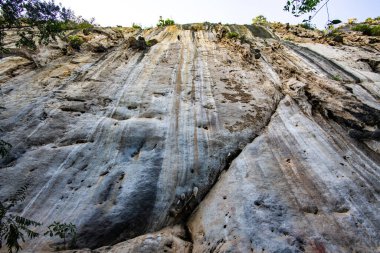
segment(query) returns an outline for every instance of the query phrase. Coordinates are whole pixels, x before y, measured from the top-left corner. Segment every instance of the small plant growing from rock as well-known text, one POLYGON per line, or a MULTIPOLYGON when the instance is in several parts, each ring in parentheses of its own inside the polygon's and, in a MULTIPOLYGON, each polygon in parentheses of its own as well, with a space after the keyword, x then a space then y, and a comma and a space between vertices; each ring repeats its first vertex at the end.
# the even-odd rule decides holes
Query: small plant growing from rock
POLYGON ((84 41, 83 38, 77 35, 72 35, 68 37, 68 40, 69 44, 73 49, 80 50, 81 45, 85 42, 84 41))
MULTIPOLYGON (((29 183, 27 183, 19 189, 15 194, 4 201, 0 201, 0 250, 5 245, 8 249, 9 253, 17 252, 22 249, 20 243, 20 239, 24 243, 26 238, 32 239, 40 236, 40 234, 32 230, 33 228, 41 226, 42 224, 36 221, 17 215, 11 214, 11 209, 25 200, 29 183)), ((48 227, 49 230, 43 235, 58 236, 64 240, 64 244, 66 244, 66 239, 70 237, 70 246, 74 246, 76 238, 76 226, 71 223, 61 223, 56 221, 48 227)))
POLYGON ((226 34, 227 38, 231 39, 235 39, 239 38, 239 34, 235 32, 229 32, 226 34))
POLYGON ((357 18, 349 18, 347 22, 347 23, 351 25, 357 23, 357 18))
POLYGON ((71 223, 68 224, 66 223, 55 222, 47 227, 50 229, 43 234, 45 235, 49 235, 50 237, 57 236, 64 240, 63 241, 63 242, 66 246, 66 239, 70 238, 70 246, 74 246, 76 241, 76 238, 77 230, 75 225, 71 223))
POLYGON ((150 39, 152 40, 148 40, 146 43, 147 46, 151 47, 158 43, 159 42, 155 39, 150 39))
POLYGON ((341 76, 337 75, 333 75, 332 78, 333 80, 337 81, 341 81, 342 80, 341 76))
POLYGON ((28 184, 26 184, 12 196, 9 200, 4 202, 0 201, 0 250, 2 247, 4 242, 8 249, 8 252, 12 253, 13 251, 18 252, 21 248, 19 241, 25 242, 25 235, 31 239, 39 236, 39 234, 30 229, 33 227, 41 226, 41 224, 37 222, 18 215, 14 215, 10 213, 10 209, 25 199, 28 186, 28 184))
POLYGON ((262 15, 260 15, 256 17, 252 20, 252 24, 257 25, 266 25, 268 22, 266 18, 262 15))
POLYGON ((169 19, 169 18, 165 20, 161 17, 163 16, 160 16, 159 21, 157 24, 158 27, 162 27, 174 25, 175 23, 175 21, 171 19, 169 19))
POLYGON ((313 30, 317 27, 309 22, 311 21, 305 20, 304 19, 303 24, 302 22, 299 26, 305 29, 309 30, 313 30))
POLYGON ((141 30, 143 28, 141 26, 135 23, 132 24, 132 28, 133 28, 137 30, 141 30))

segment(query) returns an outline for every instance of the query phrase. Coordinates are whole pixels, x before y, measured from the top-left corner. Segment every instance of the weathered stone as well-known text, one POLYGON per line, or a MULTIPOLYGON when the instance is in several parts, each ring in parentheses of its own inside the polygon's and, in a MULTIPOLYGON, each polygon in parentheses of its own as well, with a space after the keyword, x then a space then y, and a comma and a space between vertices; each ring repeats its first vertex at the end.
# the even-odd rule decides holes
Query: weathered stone
POLYGON ((378 211, 379 203, 376 199, 377 179, 363 180, 361 176, 368 177, 380 168, 379 164, 362 153, 356 153, 356 148, 349 137, 338 134, 343 129, 320 118, 317 122, 303 114, 294 101, 287 97, 280 105, 270 123, 266 132, 247 146, 213 188, 190 219, 188 223, 194 246, 193 252, 207 252, 215 250, 219 252, 317 252, 321 249, 325 252, 354 252, 358 251, 373 252, 379 242, 379 232, 377 222, 380 217, 378 211))
POLYGON ((181 226, 177 226, 172 228, 166 228, 158 232, 144 235, 135 238, 112 246, 108 246, 96 249, 96 250, 85 249, 81 250, 63 251, 63 253, 134 253, 157 252, 162 252, 175 253, 179 252, 184 253, 188 253, 192 252, 192 243, 182 239, 187 237, 186 232, 181 226))
MULTIPOLYGON (((379 178, 376 171, 379 165, 378 128, 380 124, 380 75, 361 59, 373 59, 376 43, 364 48, 344 45, 337 47, 312 43, 284 43, 263 27, 214 25, 212 29, 197 31, 181 30, 176 26, 141 31, 144 37, 161 42, 148 49, 144 38, 136 40, 134 31, 124 31, 127 41, 115 35, 111 38, 101 32, 90 32, 80 52, 64 55, 56 48, 47 48, 35 56, 47 63, 38 70, 20 58, 0 59, 2 101, 0 119, 2 139, 14 145, 10 154, 1 161, 0 200, 7 198, 27 181, 31 183, 24 203, 14 208, 14 212, 48 225, 54 221, 73 222, 78 228, 77 247, 95 249, 134 252, 161 252, 168 249, 165 242, 173 241, 173 251, 186 252, 193 245, 193 252, 219 251, 244 252, 266 250, 270 252, 325 251, 331 252, 348 251, 375 252, 379 244, 378 186, 379 178), (245 37, 245 43, 219 37, 227 27, 245 37), (188 223, 191 233, 159 232, 162 228, 188 223), (371 134, 372 138, 350 138, 350 129, 371 134), (103 44, 108 50, 100 54, 93 53, 91 45, 103 44), (261 58, 253 59, 256 53, 261 58)), ((24 244, 25 252, 51 251, 62 240, 40 237, 24 244)))

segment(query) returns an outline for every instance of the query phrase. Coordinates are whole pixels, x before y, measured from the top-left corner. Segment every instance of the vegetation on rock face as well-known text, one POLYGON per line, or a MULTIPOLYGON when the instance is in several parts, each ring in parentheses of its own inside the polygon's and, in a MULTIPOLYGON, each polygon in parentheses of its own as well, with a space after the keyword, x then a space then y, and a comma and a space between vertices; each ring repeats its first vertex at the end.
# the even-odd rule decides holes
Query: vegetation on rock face
POLYGON ((19 241, 25 242, 25 233, 28 238, 34 238, 39 236, 39 234, 30 229, 33 227, 36 227, 42 225, 35 221, 26 218, 21 216, 14 215, 9 212, 11 208, 20 202, 22 202, 25 198, 28 185, 24 185, 19 191, 17 191, 15 195, 10 198, 10 200, 5 202, 0 201, 0 248, 2 247, 4 242, 7 247, 9 252, 12 253, 14 249, 17 253, 21 248, 19 241), (5 203, 9 202, 9 204, 5 203))
POLYGON ((146 43, 147 46, 149 47, 153 46, 159 42, 155 39, 150 39, 152 40, 148 40, 146 43))
POLYGON ((61 27, 62 31, 71 30, 82 30, 92 28, 94 27, 94 23, 95 19, 93 18, 89 21, 84 19, 81 17, 73 17, 73 20, 69 20, 61 23, 61 27))
POLYGON ((239 34, 235 32, 229 32, 226 34, 227 38, 231 39, 240 37, 239 36, 239 34))
POLYGON ((367 24, 358 24, 352 28, 352 30, 357 31, 359 31, 363 33, 363 35, 372 36, 380 36, 380 25, 376 25, 372 26, 367 24))
POLYGON ((68 37, 68 40, 69 44, 73 49, 80 50, 81 45, 85 42, 84 41, 83 38, 77 35, 72 35, 68 37))
POLYGON ((317 27, 315 25, 311 24, 312 23, 308 21, 304 21, 304 22, 300 24, 301 27, 305 29, 312 30, 313 30, 317 27))
POLYGON ((80 17, 75 17, 74 13, 71 10, 56 4, 51 0, 47 1, 35 0, 0 0, 0 57, 17 54, 29 59, 22 51, 15 49, 6 47, 5 42, 6 36, 11 32, 17 36, 17 39, 15 43, 16 47, 35 51, 38 45, 46 45, 54 41, 67 30, 80 29, 87 29, 93 27, 94 18, 90 22, 80 17))
POLYGON ((75 244, 77 232, 76 227, 75 225, 71 223, 67 224, 68 223, 63 223, 57 222, 55 221, 54 223, 48 226, 48 231, 43 234, 46 235, 50 235, 50 237, 57 236, 58 236, 65 241, 62 243, 66 244, 66 239, 71 237, 70 246, 74 246, 75 244))
POLYGON ((349 18, 347 22, 349 24, 353 24, 357 23, 357 18, 349 18))
POLYGON ((74 19, 74 16, 72 11, 56 4, 52 1, 47 2, 35 0, 34 1, 20 0, 2 0, 0 3, 1 14, 0 12, 0 49, 4 51, 4 39, 6 35, 6 32, 11 30, 16 31, 19 38, 16 44, 19 47, 24 46, 33 49, 37 49, 36 40, 40 44, 47 44, 56 39, 56 38, 64 29, 64 25, 68 25, 70 21, 74 19))
POLYGON ((157 24, 158 27, 161 27, 170 26, 175 24, 174 20, 167 18, 169 19, 164 20, 162 17, 161 15, 157 24))
POLYGON ((266 25, 268 22, 266 18, 267 17, 262 16, 264 15, 260 15, 256 17, 252 20, 253 25, 254 24, 257 25, 266 25))
MULTIPOLYGON (((5 242, 8 252, 17 252, 22 249, 19 241, 25 242, 26 237, 32 239, 40 236, 40 234, 31 229, 42 225, 41 223, 24 217, 12 214, 11 209, 21 202, 25 200, 27 191, 29 184, 26 184, 12 196, 8 200, 0 201, 0 250, 5 242)), ((75 245, 76 237, 76 226, 72 222, 71 224, 56 222, 48 226, 48 231, 43 235, 50 235, 50 237, 57 236, 64 240, 64 247, 66 247, 66 239, 71 237, 70 246, 71 247, 75 245)))
POLYGON ((135 23, 133 23, 132 26, 132 28, 139 30, 143 29, 142 28, 141 25, 139 25, 135 23))

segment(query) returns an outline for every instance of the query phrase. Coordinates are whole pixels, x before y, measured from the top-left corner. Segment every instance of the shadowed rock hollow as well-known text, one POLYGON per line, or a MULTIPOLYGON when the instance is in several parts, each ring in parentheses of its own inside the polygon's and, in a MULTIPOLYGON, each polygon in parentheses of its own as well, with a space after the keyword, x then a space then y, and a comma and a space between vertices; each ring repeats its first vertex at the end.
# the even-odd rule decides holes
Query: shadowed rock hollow
MULTIPOLYGON (((1 93, 0 123, 4 132, 2 138, 13 145, 11 153, 1 161, 0 197, 4 199, 28 181, 30 185, 26 200, 13 211, 46 224, 56 221, 73 222, 78 228, 77 248, 88 248, 85 252, 378 252, 380 243, 379 175, 380 73, 369 63, 379 61, 379 43, 329 45, 300 39, 297 43, 281 40, 283 33, 256 26, 225 26, 208 24, 175 26, 147 30, 101 29, 81 34, 87 41, 79 52, 62 49, 64 43, 41 49, 35 60, 42 66, 36 69, 30 60, 17 57, 0 59, 1 93), (229 32, 239 33, 239 39, 229 37, 229 32), (147 41, 155 39, 158 43, 144 42, 139 35, 147 41)), ((25 244, 25 252, 52 251, 61 241, 40 237, 25 244)))

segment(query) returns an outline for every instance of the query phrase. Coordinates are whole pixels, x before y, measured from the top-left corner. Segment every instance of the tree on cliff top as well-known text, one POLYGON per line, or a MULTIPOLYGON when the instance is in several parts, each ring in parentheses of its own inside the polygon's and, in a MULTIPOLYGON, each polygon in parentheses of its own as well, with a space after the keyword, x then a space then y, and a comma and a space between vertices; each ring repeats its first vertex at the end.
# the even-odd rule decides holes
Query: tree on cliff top
POLYGON ((315 10, 316 10, 316 6, 323 0, 288 0, 285 6, 284 5, 284 10, 287 11, 292 12, 293 15, 297 17, 303 14, 311 12, 315 10))
POLYGON ((37 44, 41 44, 46 45, 52 42, 66 30, 75 28, 72 24, 87 24, 88 26, 92 26, 90 22, 88 22, 81 18, 76 18, 71 10, 64 7, 60 4, 56 4, 53 0, 46 1, 36 0, 0 0, 0 58, 10 55, 18 55, 32 60, 30 54, 37 49, 37 44), (8 43, 12 46, 5 47, 5 37, 11 32, 17 36, 17 39, 14 44, 8 43))

